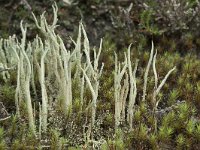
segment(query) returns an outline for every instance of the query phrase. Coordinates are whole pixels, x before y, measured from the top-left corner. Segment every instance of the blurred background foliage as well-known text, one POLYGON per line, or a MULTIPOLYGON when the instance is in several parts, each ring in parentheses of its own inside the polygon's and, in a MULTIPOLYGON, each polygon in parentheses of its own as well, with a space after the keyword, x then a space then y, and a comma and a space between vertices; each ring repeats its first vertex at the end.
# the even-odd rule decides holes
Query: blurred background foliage
MULTIPOLYGON (((135 46, 141 45, 145 48, 149 47, 150 40, 154 40, 158 48, 158 51, 177 51, 182 54, 191 53, 196 53, 199 55, 198 50, 200 46, 200 31, 198 30, 200 25, 200 4, 199 0, 136 0, 133 1, 129 0, 55 0, 59 8, 59 26, 56 31, 64 38, 69 48, 70 48, 72 44, 68 36, 74 36, 77 31, 78 23, 81 19, 86 26, 89 38, 92 45, 96 45, 99 43, 99 39, 103 37, 107 40, 107 38, 116 44, 116 50, 121 51, 131 43, 135 46)), ((54 0, 44 1, 46 0, 14 0, 4 1, 0 0, 0 11, 2 15, 0 17, 0 36, 4 38, 10 35, 15 34, 20 36, 19 22, 23 19, 28 23, 30 29, 33 29, 28 34, 28 38, 32 39, 35 35, 37 30, 34 24, 33 18, 31 14, 32 10, 36 15, 40 15, 43 11, 47 12, 49 22, 52 18, 52 13, 51 6, 54 2, 54 0)))

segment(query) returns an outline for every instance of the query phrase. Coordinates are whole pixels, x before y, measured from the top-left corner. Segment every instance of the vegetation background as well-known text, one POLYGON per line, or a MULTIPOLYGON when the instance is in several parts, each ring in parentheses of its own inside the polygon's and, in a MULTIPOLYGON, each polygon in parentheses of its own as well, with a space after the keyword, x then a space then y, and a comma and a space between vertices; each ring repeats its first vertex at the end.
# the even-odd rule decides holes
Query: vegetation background
MULTIPOLYGON (((103 46, 100 61, 105 63, 103 76, 100 80, 101 90, 99 92, 99 101, 97 107, 97 121, 93 130, 93 141, 88 140, 81 126, 85 125, 84 129, 87 131, 89 127, 86 125, 87 111, 80 111, 80 104, 76 101, 78 97, 74 98, 72 115, 66 116, 59 111, 49 117, 48 133, 44 135, 42 139, 35 138, 32 134, 28 132, 26 111, 24 113, 25 117, 18 119, 15 115, 16 111, 14 99, 16 86, 15 75, 6 83, 2 78, 0 81, 0 117, 3 118, 10 114, 13 116, 7 120, 0 121, 0 149, 37 149, 41 148, 46 149, 111 149, 109 150, 127 149, 194 149, 198 150, 200 145, 200 35, 200 0, 93 0, 24 0, 10 0, 8 1, 0 0, 0 37, 5 39, 14 34, 20 39, 22 36, 20 25, 21 20, 27 23, 28 28, 27 37, 28 40, 33 40, 38 33, 42 37, 44 36, 39 31, 35 24, 32 12, 37 16, 46 11, 46 18, 49 23, 53 20, 53 14, 52 5, 56 2, 58 6, 58 26, 56 31, 61 37, 65 43, 66 48, 72 50, 74 47, 70 37, 76 39, 78 33, 80 20, 82 20, 90 42, 91 47, 98 47, 101 38, 103 38, 103 46), (140 59, 137 74, 137 80, 138 92, 137 96, 133 122, 133 130, 129 130, 128 123, 124 120, 120 123, 119 130, 114 130, 115 124, 114 113, 115 115, 113 80, 114 75, 110 70, 115 68, 114 63, 114 52, 118 53, 118 58, 121 63, 124 59, 124 53, 132 42, 131 55, 132 63, 136 58, 140 59), (152 115, 151 107, 151 100, 155 82, 153 70, 150 70, 148 82, 146 103, 141 102, 143 87, 143 77, 149 58, 152 40, 158 53, 156 66, 159 80, 163 79, 167 72, 176 65, 177 69, 171 74, 158 96, 159 102, 158 109, 156 113, 156 117, 152 115), (158 127, 154 126, 156 119, 158 127)), ((86 99, 91 99, 91 95, 88 88, 85 94, 86 99)), ((75 95, 80 91, 75 88, 72 93, 75 95)), ((77 87, 76 82, 73 82, 74 87, 77 87)))

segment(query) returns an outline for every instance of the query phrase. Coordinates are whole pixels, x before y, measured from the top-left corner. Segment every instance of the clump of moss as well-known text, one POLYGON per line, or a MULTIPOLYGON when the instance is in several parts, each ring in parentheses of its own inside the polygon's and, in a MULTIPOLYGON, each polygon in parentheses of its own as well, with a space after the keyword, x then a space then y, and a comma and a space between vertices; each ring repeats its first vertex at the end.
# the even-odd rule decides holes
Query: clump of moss
POLYGON ((6 107, 6 109, 10 112, 14 112, 15 110, 15 87, 13 85, 7 84, 3 84, 5 85, 1 86, 0 91, 0 98, 2 103, 3 101, 3 103, 6 107))

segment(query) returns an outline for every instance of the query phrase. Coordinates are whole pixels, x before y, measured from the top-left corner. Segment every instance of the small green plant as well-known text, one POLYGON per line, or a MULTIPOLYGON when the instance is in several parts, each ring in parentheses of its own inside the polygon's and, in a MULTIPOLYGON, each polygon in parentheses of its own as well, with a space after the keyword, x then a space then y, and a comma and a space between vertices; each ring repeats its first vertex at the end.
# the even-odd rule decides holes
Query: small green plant
POLYGON ((61 146, 60 143, 61 145, 60 140, 60 133, 57 131, 52 129, 50 132, 50 139, 51 139, 50 143, 50 147, 52 150, 56 150, 61 146))
POLYGON ((151 133, 148 138, 149 140, 150 146, 151 144, 152 149, 157 149, 158 146, 156 145, 158 145, 157 140, 158 140, 156 134, 152 133, 151 133))
POLYGON ((176 118, 174 111, 173 111, 171 112, 170 112, 166 115, 163 117, 162 122, 163 127, 164 126, 168 126, 172 124, 173 124, 174 120, 175 122, 175 116, 176 118))
POLYGON ((176 101, 178 98, 180 94, 179 90, 178 89, 174 89, 170 92, 169 97, 168 102, 167 102, 169 106, 173 105, 176 101))
POLYGON ((7 106, 9 106, 12 110, 15 109, 15 88, 13 86, 8 84, 3 84, 5 85, 1 86, 0 91, 1 95, 0 97, 2 102, 7 106))
POLYGON ((183 122, 187 120, 189 118, 190 114, 190 108, 188 104, 186 103, 182 103, 184 104, 180 104, 178 107, 178 113, 179 111, 178 116, 179 120, 183 122))
POLYGON ((195 129, 195 122, 194 121, 190 119, 187 124, 186 126, 186 130, 189 135, 192 135, 195 129))
POLYGON ((0 150, 2 150, 6 149, 6 144, 4 140, 4 129, 0 127, 0 150))
POLYGON ((194 135, 199 142, 200 140, 200 123, 198 123, 196 127, 196 129, 194 133, 194 135))
POLYGON ((144 28, 146 31, 147 32, 154 35, 160 35, 162 33, 155 24, 154 25, 152 21, 154 20, 152 19, 153 11, 151 10, 144 10, 141 14, 141 18, 140 16, 141 22, 141 28, 144 28))
POLYGON ((10 139, 12 143, 15 138, 16 138, 17 134, 16 136, 17 132, 17 116, 12 116, 11 125, 8 131, 8 135, 10 138, 10 139))
POLYGON ((179 134, 176 139, 177 147, 177 149, 182 149, 184 147, 185 143, 185 136, 184 138, 183 134, 179 134))
POLYGON ((125 149, 125 145, 123 141, 123 137, 124 139, 123 135, 124 137, 122 130, 118 129, 116 132, 114 143, 115 147, 115 149, 120 150, 124 150, 125 149))
POLYGON ((109 150, 109 146, 108 146, 107 142, 103 143, 101 146, 101 150, 109 150))
POLYGON ((171 127, 168 127, 162 126, 159 128, 158 135, 160 141, 165 141, 163 142, 169 141, 174 131, 175 130, 171 127))
POLYGON ((25 143, 22 143, 18 140, 16 140, 12 143, 11 148, 13 150, 27 150, 27 147, 23 144, 25 143))
POLYGON ((139 129, 138 135, 138 139, 143 140, 145 140, 147 137, 147 133, 148 129, 146 125, 142 123, 141 122, 139 129))
POLYGON ((134 120, 137 122, 141 121, 142 117, 141 112, 140 110, 136 110, 134 114, 134 120))
POLYGON ((113 115, 111 113, 107 113, 104 120, 104 124, 108 127, 110 126, 111 128, 114 122, 113 119, 113 115))

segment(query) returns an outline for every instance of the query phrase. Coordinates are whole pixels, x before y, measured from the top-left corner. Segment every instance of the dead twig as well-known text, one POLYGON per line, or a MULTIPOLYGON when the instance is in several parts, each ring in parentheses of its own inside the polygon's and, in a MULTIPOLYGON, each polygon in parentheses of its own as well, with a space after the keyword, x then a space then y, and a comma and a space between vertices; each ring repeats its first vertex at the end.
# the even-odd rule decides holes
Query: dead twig
POLYGON ((0 102, 0 121, 3 121, 8 119, 12 116, 10 116, 2 102, 0 102))

